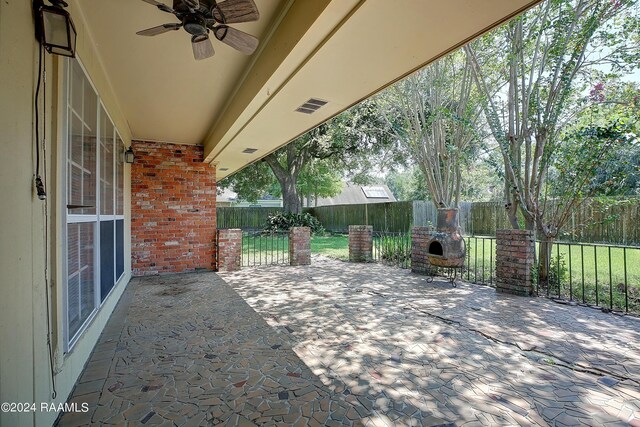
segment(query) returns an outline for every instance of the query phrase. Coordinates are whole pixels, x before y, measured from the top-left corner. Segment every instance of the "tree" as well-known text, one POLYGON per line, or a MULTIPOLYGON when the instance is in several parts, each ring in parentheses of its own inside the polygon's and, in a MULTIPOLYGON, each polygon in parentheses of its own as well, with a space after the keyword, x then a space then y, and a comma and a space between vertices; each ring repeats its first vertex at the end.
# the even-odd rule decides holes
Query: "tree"
POLYGON ((490 129, 500 148, 504 165, 506 208, 513 228, 520 228, 518 214, 522 215, 525 228, 536 231, 542 240, 538 276, 541 283, 546 284, 551 245, 568 218, 568 214, 590 193, 584 188, 591 180, 591 174, 603 159, 596 150, 606 150, 620 141, 628 124, 620 122, 565 132, 579 110, 581 94, 586 85, 585 73, 594 67, 607 64, 614 70, 624 70, 637 63, 637 45, 630 44, 627 40, 637 40, 637 18, 630 16, 624 22, 620 21, 636 2, 619 0, 548 0, 489 35, 465 47, 465 51, 472 64, 473 78, 484 99, 483 110, 490 129), (549 175, 556 162, 564 182, 556 191, 549 191, 550 180, 549 175), (581 156, 563 167, 561 154, 581 156), (551 194, 561 198, 557 203, 549 203, 551 194))
POLYGON ((398 201, 426 200, 430 200, 430 196, 425 184, 424 176, 418 167, 413 166, 400 172, 393 172, 388 174, 384 181, 398 201))
POLYGON ((313 159, 305 168, 299 176, 297 187, 300 195, 306 197, 307 203, 307 207, 311 206, 312 199, 317 204, 318 197, 332 197, 340 193, 343 188, 343 183, 341 178, 336 169, 331 161, 313 159))
POLYGON ((244 168, 240 171, 218 182, 217 189, 219 193, 225 189, 231 189, 238 194, 239 199, 253 203, 262 197, 269 193, 274 184, 274 178, 273 174, 267 165, 262 162, 256 162, 244 168))
POLYGON ((468 163, 476 135, 476 125, 482 109, 474 92, 470 63, 460 51, 441 59, 392 86, 376 99, 389 129, 422 172, 431 199, 440 207, 457 207, 460 201, 462 178, 462 166, 468 163))
MULTIPOLYGON (((220 187, 233 187, 236 192, 244 198, 265 192, 271 185, 266 182, 273 182, 273 176, 277 180, 283 200, 283 208, 285 212, 299 213, 302 209, 301 184, 304 195, 309 194, 307 186, 300 180, 307 168, 319 161, 330 161, 334 171, 357 170, 377 159, 383 158, 385 152, 393 152, 387 148, 392 144, 371 101, 364 101, 312 130, 220 183, 220 187), (243 184, 250 184, 248 177, 256 178, 254 188, 250 189, 243 184), (270 169, 271 175, 264 166, 270 169)), ((324 196, 336 195, 330 192, 336 190, 335 176, 332 176, 324 196)), ((327 175, 314 175, 310 169, 308 173, 319 179, 327 178, 327 175)), ((318 187, 318 196, 322 193, 318 187)), ((316 169, 319 174, 322 169, 316 169)))
MULTIPOLYGON (((638 119, 640 115, 640 83, 625 81, 605 75, 601 72, 595 72, 591 79, 592 86, 589 92, 590 107, 580 113, 575 128, 588 128, 596 126, 605 127, 615 122, 624 122, 630 132, 638 133, 638 119)), ((620 144, 611 148, 611 152, 604 156, 601 163, 595 167, 593 179, 590 184, 591 191, 598 196, 631 196, 640 195, 640 144, 620 144)))

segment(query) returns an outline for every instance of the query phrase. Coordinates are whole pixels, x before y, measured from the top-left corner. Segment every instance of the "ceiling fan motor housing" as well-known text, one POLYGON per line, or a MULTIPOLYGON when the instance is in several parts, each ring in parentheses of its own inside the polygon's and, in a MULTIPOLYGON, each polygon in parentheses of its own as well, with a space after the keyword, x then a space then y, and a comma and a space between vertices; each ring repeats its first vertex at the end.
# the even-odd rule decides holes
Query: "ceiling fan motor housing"
POLYGON ((185 17, 183 24, 184 29, 191 35, 196 36, 207 34, 207 30, 205 20, 198 15, 192 14, 185 17))

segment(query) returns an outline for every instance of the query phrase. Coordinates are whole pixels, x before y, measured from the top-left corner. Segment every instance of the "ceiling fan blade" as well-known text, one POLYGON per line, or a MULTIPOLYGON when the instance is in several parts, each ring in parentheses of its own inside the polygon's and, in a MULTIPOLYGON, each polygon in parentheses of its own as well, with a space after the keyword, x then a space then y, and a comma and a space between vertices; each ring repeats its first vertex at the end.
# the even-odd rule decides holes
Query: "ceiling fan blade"
POLYGON ((194 56, 196 60, 200 60, 208 58, 214 55, 215 53, 213 46, 209 38, 198 41, 194 37, 192 40, 192 47, 194 56))
POLYGON ((160 2, 156 0, 141 0, 147 3, 155 6, 159 9, 166 12, 171 13, 175 13, 175 11, 170 7, 165 4, 160 2))
POLYGON ((255 50, 259 43, 258 39, 251 35, 231 27, 224 25, 222 25, 214 28, 214 33, 217 39, 239 51, 250 56, 255 50))
POLYGON ((257 8, 253 0, 227 0, 216 4, 212 10, 213 17, 219 22, 223 24, 227 24, 249 22, 258 20, 260 16, 257 8))
POLYGON ((137 35, 148 36, 155 36, 169 31, 181 29, 182 25, 181 23, 169 23, 165 24, 140 31, 136 33, 137 35))

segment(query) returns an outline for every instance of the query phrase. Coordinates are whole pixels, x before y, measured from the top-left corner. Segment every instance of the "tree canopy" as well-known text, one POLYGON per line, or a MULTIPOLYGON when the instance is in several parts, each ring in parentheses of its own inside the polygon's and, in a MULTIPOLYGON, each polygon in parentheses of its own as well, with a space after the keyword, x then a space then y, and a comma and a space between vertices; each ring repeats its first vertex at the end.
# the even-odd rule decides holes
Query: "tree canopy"
POLYGON ((342 188, 340 179, 345 172, 357 177, 361 180, 366 180, 374 165, 384 162, 389 158, 399 161, 391 147, 394 141, 388 137, 386 125, 378 114, 374 104, 369 101, 365 101, 324 123, 271 154, 220 182, 220 188, 233 188, 243 200, 253 201, 273 189, 275 182, 278 186, 285 212, 301 212, 303 196, 328 197, 336 195, 342 188))

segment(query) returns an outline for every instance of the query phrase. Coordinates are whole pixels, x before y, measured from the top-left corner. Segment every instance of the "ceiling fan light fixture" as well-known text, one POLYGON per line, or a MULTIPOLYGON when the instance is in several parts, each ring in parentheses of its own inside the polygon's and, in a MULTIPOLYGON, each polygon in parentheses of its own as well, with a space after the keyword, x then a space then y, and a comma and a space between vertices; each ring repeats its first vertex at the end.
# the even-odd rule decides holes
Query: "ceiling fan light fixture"
POLYGON ((192 43, 199 43, 205 41, 209 39, 209 36, 206 34, 199 34, 197 35, 193 35, 191 39, 192 43))
POLYGON ((213 46, 209 38, 208 34, 199 34, 193 35, 191 39, 192 43, 192 48, 195 60, 200 60, 208 58, 214 55, 215 53, 213 46))

